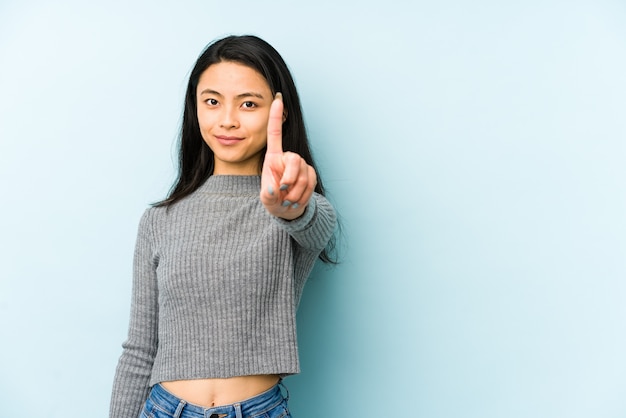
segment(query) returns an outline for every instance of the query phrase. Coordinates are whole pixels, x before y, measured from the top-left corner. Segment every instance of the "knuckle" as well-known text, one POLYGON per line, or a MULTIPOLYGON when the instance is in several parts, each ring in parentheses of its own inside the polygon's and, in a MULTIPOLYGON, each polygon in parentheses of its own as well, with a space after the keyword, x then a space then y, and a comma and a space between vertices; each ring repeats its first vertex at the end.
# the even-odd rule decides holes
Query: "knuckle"
POLYGON ((287 151, 286 153, 285 151, 285 156, 288 161, 292 163, 297 163, 300 157, 299 156, 299 155, 289 151, 287 151))
POLYGON ((282 132, 283 131, 279 128, 281 127, 270 127, 272 128, 268 129, 268 134, 270 135, 277 136, 281 136, 282 132))

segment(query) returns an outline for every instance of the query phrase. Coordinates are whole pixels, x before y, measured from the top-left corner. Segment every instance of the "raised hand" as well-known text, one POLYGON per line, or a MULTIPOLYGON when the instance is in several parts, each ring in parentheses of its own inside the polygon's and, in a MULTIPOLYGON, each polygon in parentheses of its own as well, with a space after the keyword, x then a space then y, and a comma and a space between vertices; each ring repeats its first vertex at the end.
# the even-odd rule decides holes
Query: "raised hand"
POLYGON ((282 142, 283 106, 281 93, 277 93, 270 109, 268 125, 267 142, 267 149, 262 170, 260 199, 270 214, 288 220, 294 219, 302 215, 312 195, 317 183, 317 176, 315 171, 300 155, 288 151, 283 153, 282 142))

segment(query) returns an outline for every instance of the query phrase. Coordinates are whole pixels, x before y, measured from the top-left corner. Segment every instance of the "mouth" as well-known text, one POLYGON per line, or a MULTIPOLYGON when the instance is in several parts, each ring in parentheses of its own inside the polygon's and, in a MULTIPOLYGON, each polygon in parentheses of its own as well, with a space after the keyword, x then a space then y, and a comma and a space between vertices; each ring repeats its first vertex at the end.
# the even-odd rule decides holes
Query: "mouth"
POLYGON ((235 144, 243 140, 245 138, 240 137, 230 136, 220 135, 216 135, 215 137, 221 145, 226 145, 226 146, 235 144))

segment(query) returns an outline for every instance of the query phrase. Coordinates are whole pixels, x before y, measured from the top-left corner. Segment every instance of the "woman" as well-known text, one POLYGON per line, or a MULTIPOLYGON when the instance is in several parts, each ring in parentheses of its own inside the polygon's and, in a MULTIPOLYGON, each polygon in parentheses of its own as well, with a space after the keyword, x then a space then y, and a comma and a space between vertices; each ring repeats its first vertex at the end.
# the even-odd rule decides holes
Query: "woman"
POLYGON ((286 64, 274 48, 255 36, 230 36, 210 44, 197 60, 188 82, 181 133, 178 178, 166 199, 146 210, 140 222, 134 261, 133 291, 129 332, 116 372, 110 410, 110 417, 245 417, 252 416, 279 417, 291 416, 279 385, 283 377, 299 372, 295 314, 305 282, 317 258, 332 263, 333 232, 336 226, 336 214, 324 195, 324 189, 311 155, 296 88, 286 64))

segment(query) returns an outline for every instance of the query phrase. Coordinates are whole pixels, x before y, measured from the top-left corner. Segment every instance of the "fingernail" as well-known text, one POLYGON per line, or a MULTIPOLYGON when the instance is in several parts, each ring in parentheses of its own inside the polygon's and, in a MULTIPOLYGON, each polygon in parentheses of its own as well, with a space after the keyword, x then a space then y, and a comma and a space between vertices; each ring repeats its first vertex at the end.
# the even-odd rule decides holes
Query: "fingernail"
POLYGON ((274 190, 272 186, 271 185, 267 187, 269 188, 267 189, 269 194, 273 196, 274 194, 274 190))
POLYGON ((282 100, 282 94, 281 92, 277 92, 275 96, 276 99, 278 99, 282 100))
POLYGON ((287 200, 285 200, 282 205, 283 207, 287 207, 291 205, 291 202, 287 200))
POLYGON ((299 205, 298 203, 294 203, 292 206, 293 209, 296 209, 300 206, 299 205))
POLYGON ((287 184, 283 184, 280 186, 280 190, 283 191, 287 190, 289 186, 287 184))

